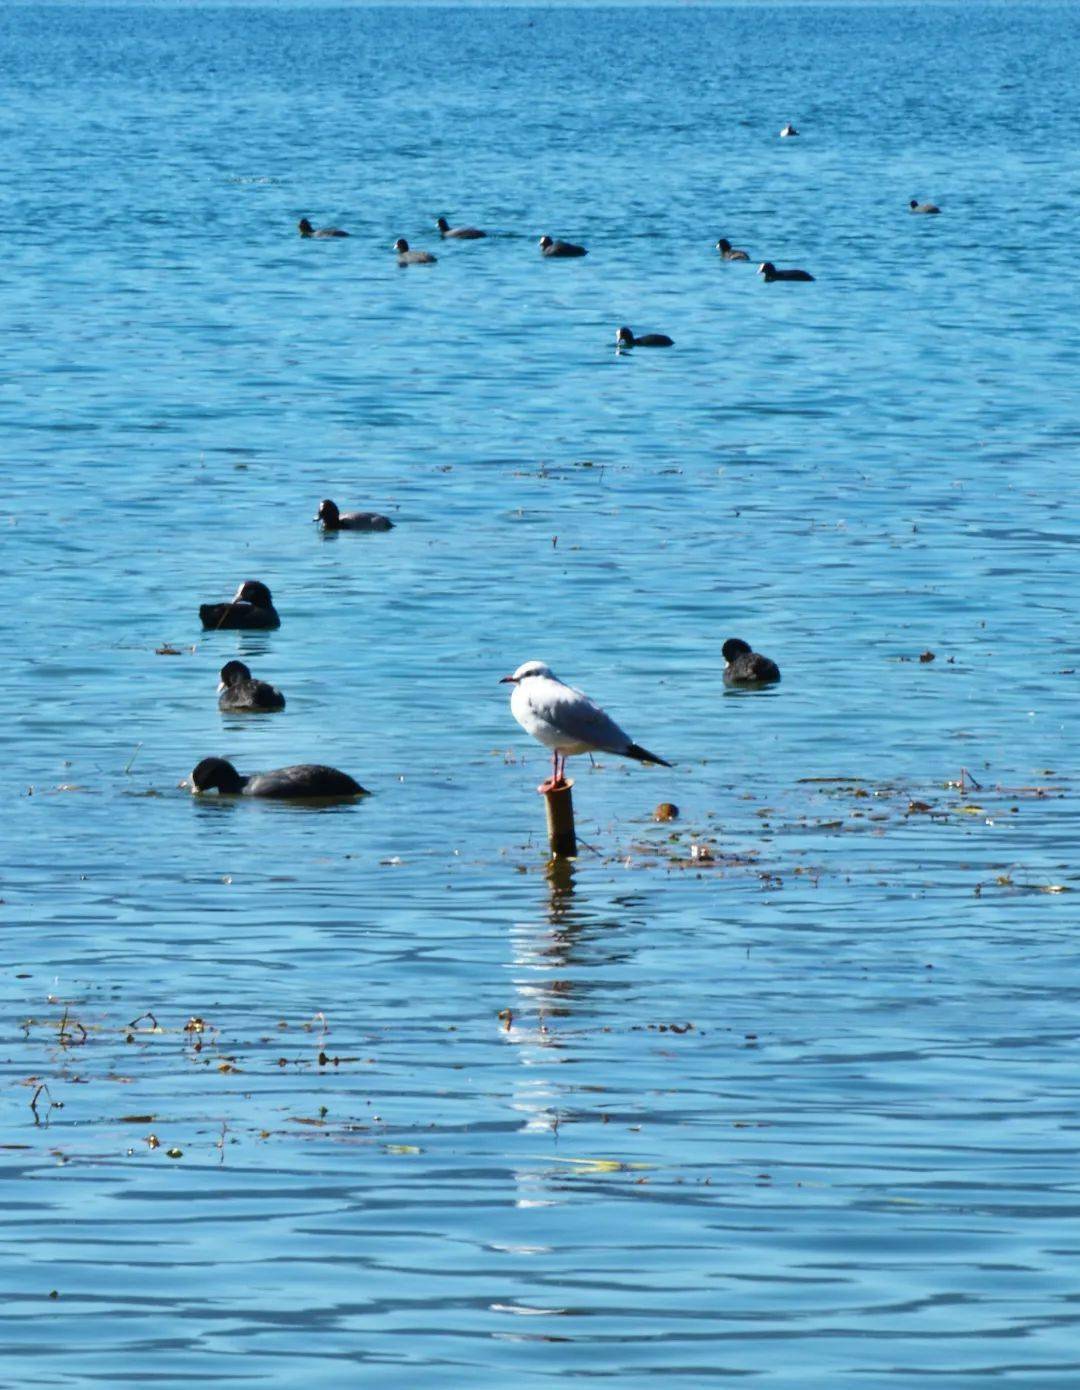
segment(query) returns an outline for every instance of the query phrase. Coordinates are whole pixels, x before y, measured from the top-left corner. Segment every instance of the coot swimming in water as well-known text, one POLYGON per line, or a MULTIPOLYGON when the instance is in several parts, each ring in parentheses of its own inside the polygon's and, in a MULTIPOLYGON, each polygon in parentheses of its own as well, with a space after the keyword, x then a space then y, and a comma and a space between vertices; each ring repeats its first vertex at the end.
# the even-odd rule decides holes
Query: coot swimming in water
POLYGON ((259 580, 245 580, 239 587, 233 599, 227 602, 201 605, 199 612, 203 627, 207 629, 274 629, 280 626, 280 619, 273 605, 269 588, 259 580))
POLYGON ((410 250, 407 240, 399 237, 394 244, 394 250, 398 253, 398 266, 403 266, 415 264, 435 264, 438 258, 431 253, 423 250, 410 250))
POLYGON ((220 671, 219 697, 218 704, 222 711, 267 712, 279 711, 285 708, 285 698, 281 692, 267 682, 254 678, 246 664, 238 660, 231 660, 220 671))
POLYGON ((210 757, 202 760, 190 774, 190 783, 194 794, 217 789, 221 794, 283 799, 343 799, 370 794, 349 775, 326 765, 295 765, 245 776, 239 773, 231 763, 221 758, 210 757))
POLYGON ((581 257, 588 254, 587 249, 583 246, 559 240, 554 240, 545 234, 539 241, 542 256, 553 258, 581 257))
POLYGON ((298 229, 302 238, 309 239, 324 239, 349 237, 350 235, 347 231, 334 227, 314 228, 310 221, 305 217, 298 222, 298 229))
POLYGON ((618 348, 651 347, 666 347, 674 345, 673 340, 668 335, 652 333, 639 336, 635 336, 630 328, 624 326, 617 330, 616 340, 618 348))
POLYGON ((761 685, 778 682, 781 677, 777 664, 769 658, 753 651, 750 645, 742 639, 730 638, 723 644, 722 651, 726 664, 723 674, 724 685, 761 685))
POLYGON ((814 277, 803 269, 778 269, 770 262, 765 262, 759 266, 758 273, 762 275, 766 283, 770 283, 774 281, 813 281, 814 277))
POLYGON ((467 239, 478 239, 487 237, 486 231, 473 227, 463 226, 451 228, 445 217, 439 217, 436 222, 442 238, 467 239))
POLYGON ((331 499, 324 499, 320 504, 318 512, 314 519, 321 522, 325 531, 347 530, 368 531, 386 531, 393 528, 394 523, 386 516, 373 512, 340 512, 336 504, 331 499))

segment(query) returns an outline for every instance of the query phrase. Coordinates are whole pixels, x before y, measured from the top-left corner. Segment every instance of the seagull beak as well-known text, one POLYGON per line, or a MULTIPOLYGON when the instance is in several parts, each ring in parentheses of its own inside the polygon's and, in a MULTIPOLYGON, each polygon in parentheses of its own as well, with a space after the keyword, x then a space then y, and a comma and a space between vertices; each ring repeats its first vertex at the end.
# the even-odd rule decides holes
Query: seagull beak
POLYGON ((499 683, 512 683, 516 684, 516 679, 514 675, 509 675, 499 679, 499 683))

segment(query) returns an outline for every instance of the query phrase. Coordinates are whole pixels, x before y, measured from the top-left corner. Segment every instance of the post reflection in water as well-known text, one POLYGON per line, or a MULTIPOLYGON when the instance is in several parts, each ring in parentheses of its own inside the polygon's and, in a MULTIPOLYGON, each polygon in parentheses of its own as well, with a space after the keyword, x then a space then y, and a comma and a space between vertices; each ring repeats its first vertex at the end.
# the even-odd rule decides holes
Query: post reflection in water
MULTIPOLYGON (((576 902, 575 866, 572 861, 555 858, 547 864, 548 901, 545 921, 514 923, 511 934, 517 1006, 506 1023, 508 1041, 515 1045, 522 1071, 514 1087, 510 1105, 523 1116, 522 1132, 552 1136, 558 1143, 560 1122, 565 1115, 564 1096, 567 1089, 552 1069, 579 1059, 573 1054, 573 1031, 564 1027, 583 991, 582 971, 584 950, 600 924, 586 903, 576 902)), ((554 1205, 560 1200, 557 1190, 558 1167, 539 1155, 515 1167, 519 1207, 554 1205)))

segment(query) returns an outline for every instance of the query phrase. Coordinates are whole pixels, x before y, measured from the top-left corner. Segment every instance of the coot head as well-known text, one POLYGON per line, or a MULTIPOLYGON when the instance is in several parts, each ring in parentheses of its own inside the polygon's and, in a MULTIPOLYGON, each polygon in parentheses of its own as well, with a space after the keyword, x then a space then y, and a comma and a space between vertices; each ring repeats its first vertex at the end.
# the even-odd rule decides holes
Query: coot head
POLYGON ((539 240, 539 245, 543 250, 553 245, 552 239, 547 235, 543 235, 539 240))
POLYGON ((316 519, 329 528, 335 527, 338 523, 340 515, 339 509, 335 502, 329 499, 324 499, 320 503, 316 519))
POLYGON ((744 640, 736 638, 730 638, 723 644, 722 654, 726 662, 731 663, 739 656, 751 653, 753 648, 744 640))
POLYGON ((260 581, 254 580, 246 580, 241 583, 232 602, 246 601, 256 607, 269 609, 273 607, 271 593, 268 587, 260 581))
POLYGON ((245 663, 238 660, 230 660, 220 671, 219 693, 233 686, 250 681, 252 678, 250 670, 245 663))
POLYGON ((405 238, 398 238, 394 244, 394 250, 399 254, 406 254, 409 250, 409 244, 405 238))
POLYGON ((633 331, 628 327, 624 326, 617 329, 616 341, 618 345, 632 347, 635 341, 633 331))
POLYGON ((242 777, 231 763, 221 758, 210 757, 202 760, 191 773, 190 781, 193 792, 202 792, 215 789, 227 794, 236 794, 242 791, 247 779, 242 777))
POLYGON ((450 230, 446 217, 440 216, 437 220, 437 227, 440 232, 445 233, 450 230))
POLYGON ((302 237, 311 237, 314 232, 313 224, 305 217, 300 219, 298 225, 298 229, 302 237))
POLYGON ((758 269, 758 273, 767 277, 768 276, 775 274, 775 267, 773 263, 769 262, 764 262, 759 265, 758 269))

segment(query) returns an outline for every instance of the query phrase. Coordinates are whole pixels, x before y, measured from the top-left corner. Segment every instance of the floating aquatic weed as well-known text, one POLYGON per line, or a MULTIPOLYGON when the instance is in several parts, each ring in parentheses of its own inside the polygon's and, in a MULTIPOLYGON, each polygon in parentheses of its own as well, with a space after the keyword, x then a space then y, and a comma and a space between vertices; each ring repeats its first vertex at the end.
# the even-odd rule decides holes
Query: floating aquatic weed
POLYGON ((1014 889, 1019 892, 1035 893, 1056 895, 1075 891, 1067 885, 1055 883, 1043 884, 1015 880, 1010 873, 1004 873, 996 876, 995 883, 1001 887, 1014 889))
POLYGON ((51 1112, 55 1109, 63 1109, 63 1102, 54 1100, 47 1084, 43 1082, 39 1084, 35 1090, 30 1102, 30 1108, 34 1115, 35 1125, 48 1125, 51 1112), (38 1100, 43 1094, 49 1104, 45 1114, 44 1120, 41 1119, 38 1108, 38 1100))
POLYGON ((77 1020, 72 1021, 73 1027, 78 1030, 80 1036, 76 1040, 69 1027, 69 1014, 68 1009, 65 1005, 64 1013, 59 1025, 58 1039, 61 1046, 80 1045, 85 1045, 89 1033, 82 1023, 77 1020))

